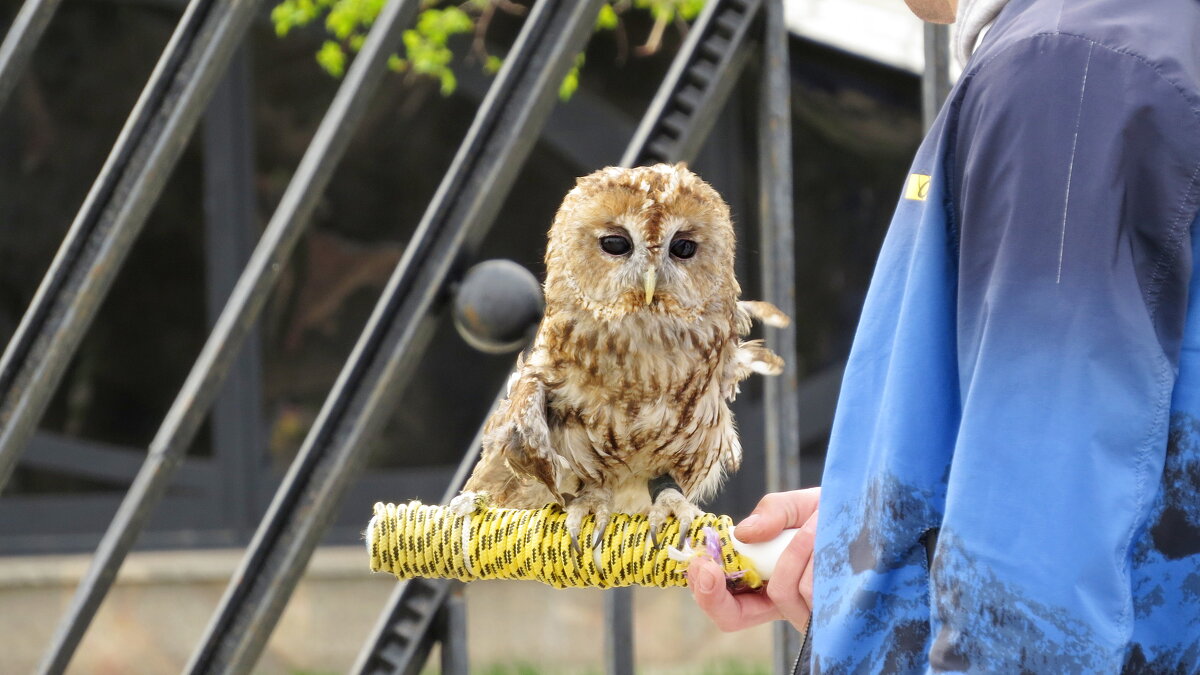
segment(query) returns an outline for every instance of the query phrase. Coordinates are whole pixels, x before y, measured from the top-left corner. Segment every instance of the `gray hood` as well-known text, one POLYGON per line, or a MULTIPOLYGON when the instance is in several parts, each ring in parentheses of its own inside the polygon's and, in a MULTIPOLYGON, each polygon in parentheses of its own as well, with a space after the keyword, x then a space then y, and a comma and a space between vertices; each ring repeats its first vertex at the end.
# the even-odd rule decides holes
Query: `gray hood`
POLYGON ((981 32, 991 23, 1009 0, 960 0, 957 9, 954 51, 961 64, 965 65, 976 45, 981 32))

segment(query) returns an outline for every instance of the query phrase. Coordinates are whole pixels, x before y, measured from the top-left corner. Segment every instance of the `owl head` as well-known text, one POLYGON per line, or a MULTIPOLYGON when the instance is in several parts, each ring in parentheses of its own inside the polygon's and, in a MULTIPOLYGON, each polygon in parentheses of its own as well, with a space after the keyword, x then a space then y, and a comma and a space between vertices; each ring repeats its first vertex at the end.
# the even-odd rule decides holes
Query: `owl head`
POLYGON ((714 189, 682 164, 631 168, 609 167, 579 179, 559 208, 549 234, 546 258, 546 303, 579 306, 605 322, 631 315, 667 315, 688 318, 731 307, 741 293, 734 275, 735 237, 728 206, 714 189))

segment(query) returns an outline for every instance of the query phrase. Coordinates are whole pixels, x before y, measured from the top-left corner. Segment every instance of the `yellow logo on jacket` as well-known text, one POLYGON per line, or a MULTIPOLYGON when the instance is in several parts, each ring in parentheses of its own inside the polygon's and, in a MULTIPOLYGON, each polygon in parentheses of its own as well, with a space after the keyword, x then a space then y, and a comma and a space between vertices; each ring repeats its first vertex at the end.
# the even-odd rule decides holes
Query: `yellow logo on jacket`
POLYGON ((929 192, 931 181, 931 176, 919 174, 911 174, 908 181, 905 192, 905 198, 909 200, 922 201, 926 200, 929 192))

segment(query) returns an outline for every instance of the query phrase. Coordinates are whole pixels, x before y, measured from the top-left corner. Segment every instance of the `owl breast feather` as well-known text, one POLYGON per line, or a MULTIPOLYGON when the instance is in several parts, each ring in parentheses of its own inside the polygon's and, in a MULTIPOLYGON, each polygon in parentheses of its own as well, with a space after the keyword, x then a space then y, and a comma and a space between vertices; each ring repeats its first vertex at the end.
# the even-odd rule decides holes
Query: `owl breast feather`
POLYGON ((613 484, 619 494, 627 484, 634 500, 641 494, 648 503, 645 481, 664 473, 672 475, 690 499, 717 488, 722 474, 721 457, 731 454, 738 439, 724 393, 738 343, 731 320, 724 327, 716 323, 649 316, 630 321, 600 322, 582 318, 546 322, 530 363, 542 369, 547 389, 548 424, 553 446, 579 480, 613 484))

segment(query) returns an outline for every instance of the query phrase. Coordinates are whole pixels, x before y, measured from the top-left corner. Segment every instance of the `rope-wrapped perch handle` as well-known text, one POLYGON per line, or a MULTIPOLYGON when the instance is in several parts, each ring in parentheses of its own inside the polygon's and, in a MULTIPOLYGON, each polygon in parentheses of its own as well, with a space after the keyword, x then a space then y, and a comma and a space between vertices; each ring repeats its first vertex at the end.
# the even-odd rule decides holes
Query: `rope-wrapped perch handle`
MULTIPOLYGON (((467 581, 485 579, 515 579, 539 581, 555 587, 687 586, 686 567, 690 559, 704 554, 722 564, 731 583, 750 588, 761 587, 764 577, 750 558, 734 546, 746 547, 732 538, 733 522, 728 516, 704 514, 693 521, 683 551, 664 545, 650 545, 648 518, 635 514, 613 514, 603 534, 601 547, 576 550, 566 526, 566 514, 554 503, 540 509, 479 508, 465 517, 447 508, 415 502, 400 505, 377 503, 366 533, 371 570, 394 573, 400 580, 414 577, 451 578, 467 581)), ((658 541, 678 541, 678 523, 670 518, 658 541)), ((585 517, 579 539, 592 542, 593 517, 585 517)))

